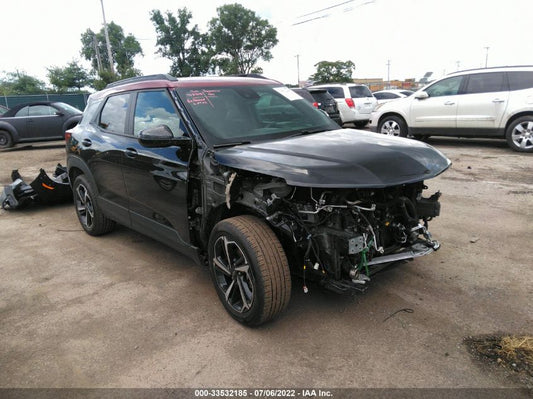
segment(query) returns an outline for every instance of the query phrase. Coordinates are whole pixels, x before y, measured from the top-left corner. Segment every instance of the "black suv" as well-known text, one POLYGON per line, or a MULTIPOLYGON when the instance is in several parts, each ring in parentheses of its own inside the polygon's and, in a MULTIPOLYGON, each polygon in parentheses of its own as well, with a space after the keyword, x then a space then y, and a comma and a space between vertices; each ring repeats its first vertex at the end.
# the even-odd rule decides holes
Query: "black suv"
POLYGON ((439 193, 423 198, 424 179, 435 177, 450 166, 449 160, 427 144, 342 128, 278 81, 247 77, 175 78, 164 74, 119 81, 90 96, 81 124, 67 132, 67 156, 69 177, 73 188, 77 215, 85 231, 93 236, 110 232, 117 222, 157 239, 207 265, 221 302, 233 318, 247 325, 258 325, 276 316, 288 305, 291 291, 291 274, 303 278, 303 288, 312 280, 338 293, 364 290, 372 274, 390 263, 427 254, 439 247, 428 232, 428 221, 439 214, 439 193))

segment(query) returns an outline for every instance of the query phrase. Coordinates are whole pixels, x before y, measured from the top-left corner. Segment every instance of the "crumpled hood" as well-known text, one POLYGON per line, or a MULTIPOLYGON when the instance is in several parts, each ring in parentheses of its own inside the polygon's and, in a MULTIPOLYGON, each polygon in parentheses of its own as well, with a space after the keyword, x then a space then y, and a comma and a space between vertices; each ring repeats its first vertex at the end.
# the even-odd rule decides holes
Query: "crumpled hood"
POLYGON ((230 167, 282 178, 290 185, 309 187, 373 187, 378 188, 416 182, 434 177, 446 170, 452 164, 441 152, 422 142, 351 129, 337 130, 261 143, 237 146, 230 148, 216 150, 215 158, 220 164, 230 167))

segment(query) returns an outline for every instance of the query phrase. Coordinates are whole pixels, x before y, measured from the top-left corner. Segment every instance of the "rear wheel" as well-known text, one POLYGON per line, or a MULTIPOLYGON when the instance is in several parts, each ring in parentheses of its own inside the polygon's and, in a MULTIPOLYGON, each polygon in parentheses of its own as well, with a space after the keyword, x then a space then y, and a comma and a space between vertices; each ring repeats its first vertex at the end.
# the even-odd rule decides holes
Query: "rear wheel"
POLYGON ((403 137, 407 137, 407 126, 405 122, 402 118, 395 116, 386 116, 381 120, 377 129, 378 133, 394 136, 403 137))
POLYGON ((13 146, 13 140, 11 135, 9 132, 2 130, 0 130, 0 149, 8 148, 12 146, 13 146))
POLYGON ((510 124, 506 132, 506 139, 508 144, 510 148, 516 151, 523 152, 533 152, 533 116, 527 116, 518 118, 510 124))
POLYGON ((286 256, 280 242, 272 230, 261 220, 253 216, 243 215, 221 221, 214 228, 209 239, 209 253, 210 273, 218 295, 225 308, 232 317, 243 324, 253 326, 259 325, 275 317, 285 309, 290 299, 291 283, 289 268, 286 256))
POLYGON ((87 179, 84 175, 80 175, 75 178, 73 186, 74 198, 77 216, 84 230, 89 234, 95 236, 102 235, 111 231, 112 231, 115 226, 115 222, 105 216, 100 210, 96 201, 96 197, 92 188, 87 179))

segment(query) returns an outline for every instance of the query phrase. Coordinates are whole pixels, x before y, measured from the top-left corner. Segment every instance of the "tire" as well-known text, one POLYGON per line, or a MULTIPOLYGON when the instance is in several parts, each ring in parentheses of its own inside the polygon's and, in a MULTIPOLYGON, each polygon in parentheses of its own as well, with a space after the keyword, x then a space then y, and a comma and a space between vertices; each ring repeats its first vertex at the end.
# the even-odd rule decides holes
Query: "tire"
POLYGON ((2 130, 0 130, 0 149, 3 149, 8 148, 13 146, 13 140, 11 135, 9 132, 2 130))
POLYGON ((73 186, 74 201, 77 215, 81 225, 88 234, 93 236, 97 236, 105 234, 113 230, 115 226, 115 222, 104 215, 98 207, 94 190, 84 175, 80 175, 75 178, 73 186))
POLYGON ((380 122, 378 127, 377 132, 383 134, 400 137, 407 137, 408 130, 405 122, 402 118, 395 116, 385 116, 380 122))
POLYGON ((533 152, 533 115, 529 115, 518 118, 510 124, 506 131, 506 139, 509 147, 515 151, 522 152, 533 152))
POLYGON ((222 220, 216 225, 211 233, 209 241, 209 266, 211 277, 220 300, 230 315, 240 323, 250 326, 257 326, 274 318, 286 308, 290 299, 291 289, 291 279, 287 258, 280 242, 274 233, 265 222, 253 216, 244 215, 222 220))

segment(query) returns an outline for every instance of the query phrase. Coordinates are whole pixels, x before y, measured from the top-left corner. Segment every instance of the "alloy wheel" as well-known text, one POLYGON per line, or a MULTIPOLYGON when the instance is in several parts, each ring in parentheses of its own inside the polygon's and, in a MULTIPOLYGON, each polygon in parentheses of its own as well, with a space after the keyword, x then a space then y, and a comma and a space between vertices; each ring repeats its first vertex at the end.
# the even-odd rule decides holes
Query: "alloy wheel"
POLYGON ((215 278, 218 287, 224 294, 225 302, 235 311, 239 313, 243 313, 251 309, 254 301, 254 278, 251 270, 251 266, 243 250, 235 241, 231 240, 226 236, 222 235, 214 242, 213 266, 215 278))
POLYGON ((93 225, 94 219, 94 210, 91 198, 85 185, 79 184, 76 189, 76 209, 79 216, 81 222, 86 228, 91 229, 93 225))
POLYGON ((393 136, 400 136, 401 130, 400 126, 396 121, 392 120, 387 120, 382 124, 381 128, 380 133, 393 136))
POLYGON ((516 125, 512 132, 511 137, 514 144, 519 148, 525 150, 533 150, 533 121, 525 121, 516 125))

